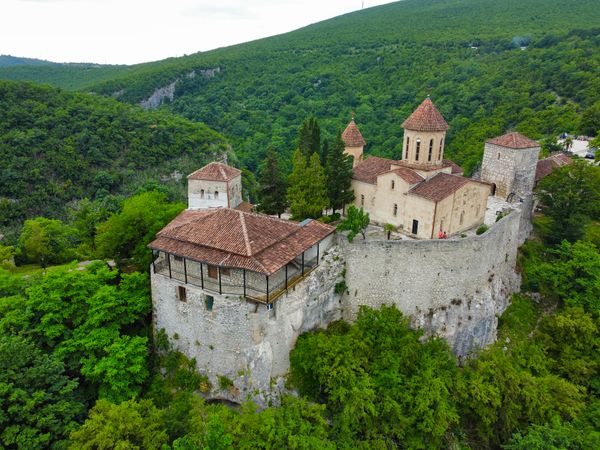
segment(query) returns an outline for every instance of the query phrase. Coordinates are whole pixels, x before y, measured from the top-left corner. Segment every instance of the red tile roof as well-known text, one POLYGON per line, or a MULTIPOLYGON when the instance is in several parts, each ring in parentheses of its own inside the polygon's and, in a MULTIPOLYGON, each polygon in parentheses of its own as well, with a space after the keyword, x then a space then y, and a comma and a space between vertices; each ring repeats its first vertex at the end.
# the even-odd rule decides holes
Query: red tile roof
POLYGON ((422 182, 425 179, 413 170, 408 168, 403 167, 399 167, 390 171, 390 172, 394 173, 410 184, 414 184, 422 182))
POLYGON ((228 181, 242 174, 240 170, 219 162, 212 162, 205 166, 188 175, 188 179, 195 180, 220 181, 228 181))
POLYGON ((403 123, 402 127, 406 129, 418 131, 444 131, 448 129, 448 124, 432 102, 428 96, 417 108, 403 123))
POLYGON ((485 141, 488 143, 504 147, 516 149, 534 148, 540 146, 538 142, 531 139, 517 132, 511 132, 501 136, 485 141))
POLYGON ((363 147, 366 143, 363 137, 355 123, 354 119, 352 119, 342 134, 342 139, 346 147, 363 147))
POLYGON ((303 225, 269 216, 244 212, 225 208, 207 210, 188 210, 183 212, 157 234, 157 238, 148 247, 159 250, 214 265, 233 268, 246 269, 269 275, 277 271, 290 261, 335 231, 335 228, 314 220, 303 225))
POLYGON ((239 205, 234 208, 234 209, 245 212, 252 212, 253 208, 254 210, 254 205, 248 202, 244 201, 242 201, 239 205))
POLYGON ((408 193, 420 196, 435 202, 439 202, 453 193, 461 187, 473 180, 459 176, 443 173, 438 173, 436 175, 411 189, 408 193))
POLYGON ((390 171, 392 164, 397 164, 398 161, 372 156, 360 162, 353 170, 354 172, 353 179, 371 184, 376 184, 377 176, 390 171))
POLYGON ((411 169, 418 170, 426 172, 437 170, 444 168, 451 167, 451 174, 462 174, 463 170, 460 166, 453 162, 449 160, 444 159, 441 164, 428 165, 426 164, 411 164, 406 161, 407 160, 393 161, 394 165, 402 166, 411 169))
POLYGON ((462 175, 464 172, 463 168, 457 164, 450 160, 447 160, 445 158, 442 162, 442 166, 445 167, 451 167, 451 173, 457 175, 462 175))
POLYGON ((572 163, 572 159, 568 156, 564 154, 560 153, 555 155, 550 156, 537 162, 536 168, 535 179, 535 183, 550 174, 555 168, 570 164, 572 163))

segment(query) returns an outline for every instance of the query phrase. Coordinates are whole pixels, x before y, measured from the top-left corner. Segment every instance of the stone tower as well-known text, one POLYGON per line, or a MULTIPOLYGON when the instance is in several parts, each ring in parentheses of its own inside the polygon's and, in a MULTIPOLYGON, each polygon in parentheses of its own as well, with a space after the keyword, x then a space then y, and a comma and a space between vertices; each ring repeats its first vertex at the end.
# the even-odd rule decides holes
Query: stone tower
POLYGON ((342 139, 345 145, 345 149, 344 153, 353 157, 353 169, 362 160, 363 150, 366 143, 355 122, 353 116, 350 122, 342 134, 342 139))
POLYGON ((411 115, 403 122, 404 134, 403 152, 402 159, 409 164, 422 167, 437 166, 442 165, 445 141, 445 137, 448 125, 428 96, 411 115))
POLYGON ((241 171, 228 165, 218 162, 213 162, 197 170, 188 176, 188 209, 225 208, 236 208, 242 201, 241 171))
POLYGON ((480 180, 494 184, 494 196, 510 201, 521 201, 531 195, 533 190, 537 163, 540 150, 539 143, 516 132, 512 132, 489 140, 485 144, 480 180))

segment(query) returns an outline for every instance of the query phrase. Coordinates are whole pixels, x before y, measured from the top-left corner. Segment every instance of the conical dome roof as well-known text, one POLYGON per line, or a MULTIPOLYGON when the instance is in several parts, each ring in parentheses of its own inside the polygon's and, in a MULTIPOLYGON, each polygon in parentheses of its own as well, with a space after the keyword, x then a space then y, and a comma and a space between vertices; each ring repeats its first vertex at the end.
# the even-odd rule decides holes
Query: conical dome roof
POLYGON ((406 129, 417 131, 446 131, 448 128, 448 124, 432 102, 429 97, 424 100, 414 112, 403 122, 402 127, 406 129))
POLYGON ((353 117, 352 119, 342 134, 342 139, 346 147, 361 147, 367 144, 366 143, 355 122, 353 117))

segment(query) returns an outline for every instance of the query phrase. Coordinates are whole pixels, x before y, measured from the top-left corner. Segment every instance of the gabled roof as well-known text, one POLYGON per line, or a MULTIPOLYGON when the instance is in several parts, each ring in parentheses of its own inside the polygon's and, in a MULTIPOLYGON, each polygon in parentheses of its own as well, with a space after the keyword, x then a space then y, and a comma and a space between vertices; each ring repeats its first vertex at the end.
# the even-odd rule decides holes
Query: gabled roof
POLYGON ((402 123, 402 127, 409 130, 420 131, 446 131, 448 128, 448 124, 432 102, 429 97, 424 100, 410 116, 402 123))
POLYGON ((448 174, 441 172, 429 179, 411 189, 408 193, 417 195, 435 202, 439 202, 453 193, 461 187, 474 180, 455 175, 448 174))
POLYGON ((342 139, 346 147, 361 147, 367 144, 355 123, 354 118, 353 118, 345 129, 342 134, 342 139))
POLYGON ((559 153, 538 161, 536 167, 535 179, 535 183, 550 174, 555 168, 564 166, 572 163, 572 159, 568 156, 562 153, 559 153))
POLYGON ((220 181, 229 181, 242 174, 240 170, 219 162, 212 162, 205 166, 188 175, 188 179, 193 180, 220 181))
POLYGON ((541 146, 538 142, 531 139, 517 132, 511 132, 501 136, 485 141, 488 143, 504 147, 515 149, 535 148, 541 146))
POLYGON ((399 167, 391 170, 389 173, 393 173, 397 175, 409 184, 414 184, 422 182, 424 178, 418 174, 418 173, 411 169, 403 167, 399 167))
POLYGON ((390 171, 392 164, 397 164, 397 161, 374 156, 370 156, 365 160, 361 161, 354 169, 353 179, 371 184, 376 184, 377 176, 390 171))
POLYGON ((157 234, 156 238, 148 247, 213 265, 250 270, 268 275, 273 273, 333 232, 335 228, 317 221, 312 220, 301 224, 260 214, 251 213, 225 208, 206 210, 185 210, 157 234))

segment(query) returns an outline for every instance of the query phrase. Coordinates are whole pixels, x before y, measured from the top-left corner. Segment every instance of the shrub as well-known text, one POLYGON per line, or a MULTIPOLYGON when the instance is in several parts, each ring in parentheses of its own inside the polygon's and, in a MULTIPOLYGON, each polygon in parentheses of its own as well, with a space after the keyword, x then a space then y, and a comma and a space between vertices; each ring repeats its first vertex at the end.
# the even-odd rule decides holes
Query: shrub
POLYGON ((477 228, 476 233, 478 235, 480 235, 486 232, 489 228, 487 225, 483 224, 482 224, 477 228))

